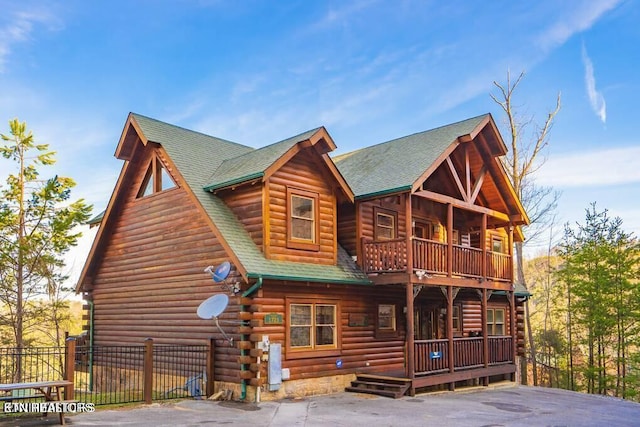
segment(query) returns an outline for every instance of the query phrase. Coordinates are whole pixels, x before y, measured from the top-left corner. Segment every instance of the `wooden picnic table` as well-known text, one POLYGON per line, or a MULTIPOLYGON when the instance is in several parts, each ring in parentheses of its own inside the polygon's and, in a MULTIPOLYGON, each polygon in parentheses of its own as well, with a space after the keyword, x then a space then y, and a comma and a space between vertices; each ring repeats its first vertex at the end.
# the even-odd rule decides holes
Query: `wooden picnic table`
MULTIPOLYGON (((10 392, 18 390, 36 390, 38 394, 17 397, 13 396, 7 396, 0 399, 10 401, 19 399, 30 398, 44 397, 45 401, 66 402, 76 402, 74 401, 63 401, 61 395, 61 388, 73 385, 73 382, 66 380, 55 380, 53 381, 25 382, 15 383, 0 384, 0 392, 10 392)), ((59 412, 60 424, 65 425, 64 412, 59 412)))

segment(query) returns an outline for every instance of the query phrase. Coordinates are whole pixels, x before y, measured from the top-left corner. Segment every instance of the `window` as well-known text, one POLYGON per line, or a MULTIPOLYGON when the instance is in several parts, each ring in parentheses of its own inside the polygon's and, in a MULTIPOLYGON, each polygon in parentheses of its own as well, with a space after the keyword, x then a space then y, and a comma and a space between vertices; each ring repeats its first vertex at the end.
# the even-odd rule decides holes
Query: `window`
MULTIPOLYGON (((453 328, 454 336, 461 336, 463 331, 462 312, 461 304, 455 304, 452 308, 452 312, 453 328)), ((440 311, 440 316, 446 324, 447 315, 447 311, 446 307, 442 307, 440 311)))
POLYGON ((379 304, 378 306, 377 325, 379 330, 385 332, 396 332, 396 310, 394 304, 379 304))
POLYGON ((460 245, 459 232, 457 229, 453 229, 452 232, 452 244, 455 245, 460 245))
POLYGON ((423 239, 432 239, 432 233, 433 227, 430 222, 420 221, 414 221, 414 226, 413 235, 418 238, 423 239))
POLYGON ((338 304, 295 300, 295 302, 289 302, 287 306, 288 314, 287 343, 287 357, 311 357, 321 350, 324 356, 326 350, 335 352, 331 354, 339 354, 334 351, 339 350, 338 339, 338 325, 339 314, 338 304))
POLYGON ((504 241, 502 237, 496 236, 492 236, 492 243, 491 250, 494 252, 500 253, 504 253, 504 241))
POLYGON ((288 236, 287 247, 296 249, 319 250, 318 237, 318 205, 319 197, 318 193, 311 192, 292 188, 287 188, 288 236))
POLYGON ((395 239, 397 235, 397 213, 393 211, 382 210, 378 208, 374 208, 374 225, 375 223, 374 238, 376 241, 383 240, 388 240, 395 239))
POLYGON ((504 327, 505 311, 504 309, 487 309, 487 325, 488 335, 504 335, 505 333, 504 327))
POLYGON ((454 304, 452 313, 453 321, 453 328, 454 332, 462 332, 462 325, 461 308, 459 305, 455 305, 454 304))
POLYGON ((145 197, 156 193, 171 189, 176 187, 176 184, 165 168, 162 163, 158 158, 154 158, 150 163, 140 189, 137 196, 139 198, 145 197))

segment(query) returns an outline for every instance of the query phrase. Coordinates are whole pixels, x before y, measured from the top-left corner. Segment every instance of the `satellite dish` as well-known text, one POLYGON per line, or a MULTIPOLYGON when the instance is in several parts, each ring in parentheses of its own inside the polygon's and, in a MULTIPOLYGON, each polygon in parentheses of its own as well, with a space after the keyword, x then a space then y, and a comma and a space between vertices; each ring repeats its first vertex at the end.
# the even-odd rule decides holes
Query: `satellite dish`
POLYGON ((226 341, 227 340, 233 346, 233 338, 227 335, 219 324, 218 317, 227 307, 229 300, 228 296, 225 294, 216 294, 206 299, 198 306, 197 313, 198 317, 205 319, 214 319, 216 326, 226 341))
POLYGON ((229 274, 231 269, 231 264, 227 261, 222 262, 218 267, 216 267, 212 274, 214 282, 218 283, 223 281, 227 278, 229 274))
POLYGON ((217 318, 226 308, 228 304, 229 300, 228 296, 225 294, 216 294, 203 301, 199 306, 197 310, 197 314, 199 318, 206 319, 210 319, 217 318))
POLYGON ((205 267, 204 272, 210 274, 212 278, 215 283, 221 283, 222 288, 228 291, 233 295, 235 295, 240 292, 240 287, 239 282, 232 284, 225 283, 230 273, 231 269, 231 265, 229 261, 225 261, 216 267, 212 266, 205 267))

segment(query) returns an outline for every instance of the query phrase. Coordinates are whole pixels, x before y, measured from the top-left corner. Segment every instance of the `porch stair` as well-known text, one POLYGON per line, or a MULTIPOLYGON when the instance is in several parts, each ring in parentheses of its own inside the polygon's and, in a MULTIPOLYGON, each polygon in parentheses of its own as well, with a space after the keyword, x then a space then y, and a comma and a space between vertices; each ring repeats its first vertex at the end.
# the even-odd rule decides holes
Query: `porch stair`
POLYGON ((351 386, 345 388, 345 391, 372 394, 385 397, 398 398, 404 396, 411 386, 411 379, 368 374, 358 374, 355 381, 351 381, 351 386))

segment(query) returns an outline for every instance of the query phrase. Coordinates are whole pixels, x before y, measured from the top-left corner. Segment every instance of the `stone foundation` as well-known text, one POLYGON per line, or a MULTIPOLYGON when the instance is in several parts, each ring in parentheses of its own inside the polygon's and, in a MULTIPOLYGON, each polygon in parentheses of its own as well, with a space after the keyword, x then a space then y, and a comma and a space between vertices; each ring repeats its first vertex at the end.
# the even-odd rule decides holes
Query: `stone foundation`
MULTIPOLYGON (((282 382, 279 390, 275 391, 268 391, 269 386, 265 385, 260 388, 260 401, 268 401, 289 398, 299 398, 343 392, 356 378, 355 374, 348 374, 344 375, 340 375, 298 380, 287 380, 282 382)), ((241 394, 241 384, 215 381, 215 392, 222 390, 233 390, 233 400, 240 400, 241 394)), ((257 388, 252 386, 247 386, 245 402, 256 402, 256 396, 257 388)))

